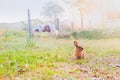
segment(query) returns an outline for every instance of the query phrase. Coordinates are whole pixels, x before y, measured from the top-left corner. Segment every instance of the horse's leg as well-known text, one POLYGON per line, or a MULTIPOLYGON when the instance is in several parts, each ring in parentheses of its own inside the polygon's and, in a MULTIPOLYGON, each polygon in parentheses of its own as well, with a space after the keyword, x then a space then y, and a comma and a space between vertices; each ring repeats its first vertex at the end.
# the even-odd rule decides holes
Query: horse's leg
POLYGON ((49 37, 54 37, 54 33, 53 32, 49 32, 49 37))
POLYGON ((51 32, 48 32, 49 37, 53 37, 52 36, 51 32))
POLYGON ((39 38, 43 37, 41 36, 41 32, 39 32, 39 38))

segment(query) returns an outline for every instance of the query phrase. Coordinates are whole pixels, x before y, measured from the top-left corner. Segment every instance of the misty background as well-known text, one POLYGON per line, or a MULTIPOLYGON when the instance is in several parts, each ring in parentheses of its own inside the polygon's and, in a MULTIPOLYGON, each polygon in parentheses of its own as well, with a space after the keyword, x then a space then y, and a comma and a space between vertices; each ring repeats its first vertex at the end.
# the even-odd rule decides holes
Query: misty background
POLYGON ((45 22, 50 21, 54 22, 56 18, 59 18, 60 22, 59 21, 60 26, 59 26, 61 30, 68 28, 72 29, 73 28, 79 30, 82 28, 80 27, 84 27, 84 29, 88 29, 93 27, 119 27, 120 25, 120 4, 119 6, 120 2, 119 0, 81 0, 75 0, 77 1, 71 0, 0 0, 0 28, 15 29, 20 30, 24 30, 27 26, 28 28, 27 21, 28 16, 27 13, 27 9, 30 9, 32 27, 37 24, 41 23, 47 23, 45 22), (50 9, 52 13, 48 14, 45 14, 48 13, 46 9, 48 9, 46 8, 50 7, 52 8, 50 9), (53 5, 57 5, 57 7, 52 7, 51 6, 53 5), (44 11, 46 10, 46 12, 44 11))

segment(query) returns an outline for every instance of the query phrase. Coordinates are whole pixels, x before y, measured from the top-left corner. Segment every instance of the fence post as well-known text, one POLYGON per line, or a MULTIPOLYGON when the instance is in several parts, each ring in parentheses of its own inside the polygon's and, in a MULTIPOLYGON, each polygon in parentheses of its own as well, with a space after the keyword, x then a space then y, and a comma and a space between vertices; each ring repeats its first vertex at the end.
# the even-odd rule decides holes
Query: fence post
POLYGON ((59 32, 59 18, 56 18, 55 23, 56 28, 59 32))
POLYGON ((71 25, 71 31, 74 31, 74 24, 72 20, 71 25))
POLYGON ((32 36, 31 27, 30 14, 30 10, 28 8, 28 21, 29 33, 29 38, 32 39, 32 36))

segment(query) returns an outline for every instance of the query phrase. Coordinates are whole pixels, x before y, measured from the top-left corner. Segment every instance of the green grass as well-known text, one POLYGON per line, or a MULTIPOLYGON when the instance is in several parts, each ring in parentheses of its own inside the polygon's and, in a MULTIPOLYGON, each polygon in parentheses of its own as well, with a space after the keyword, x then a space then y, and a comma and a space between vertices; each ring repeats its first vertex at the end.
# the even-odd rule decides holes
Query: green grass
POLYGON ((32 80, 53 80, 68 79, 77 80, 79 79, 88 80, 93 77, 102 77, 106 79, 107 77, 111 79, 113 79, 118 76, 119 73, 120 75, 120 69, 112 66, 108 66, 108 64, 112 63, 113 64, 118 62, 119 59, 120 61, 120 39, 118 38, 110 39, 91 40, 85 39, 78 39, 79 44, 81 44, 85 49, 86 54, 85 59, 79 60, 75 60, 73 52, 74 52, 74 47, 73 43, 74 39, 67 39, 43 38, 34 38, 33 41, 28 41, 30 40, 26 39, 26 36, 14 35, 10 36, 4 36, 0 38, 0 74, 1 78, 10 78, 14 80, 16 77, 22 79, 20 80, 25 80, 29 78, 32 80))

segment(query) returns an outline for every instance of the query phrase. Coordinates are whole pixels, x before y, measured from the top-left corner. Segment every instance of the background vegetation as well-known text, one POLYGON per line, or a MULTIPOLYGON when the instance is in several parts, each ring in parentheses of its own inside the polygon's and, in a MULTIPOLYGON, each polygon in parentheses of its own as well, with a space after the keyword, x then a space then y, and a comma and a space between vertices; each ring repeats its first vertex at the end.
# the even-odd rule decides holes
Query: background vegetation
POLYGON ((3 30, 1 30, 0 43, 0 79, 5 80, 3 79, 19 80, 17 79, 24 80, 28 80, 26 79, 35 80, 57 80, 64 79, 68 80, 71 79, 75 80, 79 79, 84 80, 91 80, 92 78, 96 78, 98 79, 103 78, 109 80, 113 79, 117 80, 119 79, 120 71, 119 65, 120 57, 120 41, 119 36, 115 36, 120 34, 116 31, 111 34, 109 34, 110 30, 109 31, 105 33, 104 30, 99 31, 96 29, 92 29, 94 30, 88 30, 77 32, 71 32, 69 38, 53 38, 41 37, 43 38, 34 37, 33 40, 29 40, 26 32, 11 31, 7 32, 3 30), (82 45, 84 47, 86 54, 85 59, 79 60, 75 60, 73 52, 74 52, 74 48, 73 41, 76 40, 80 43, 78 44, 82 45))

